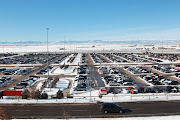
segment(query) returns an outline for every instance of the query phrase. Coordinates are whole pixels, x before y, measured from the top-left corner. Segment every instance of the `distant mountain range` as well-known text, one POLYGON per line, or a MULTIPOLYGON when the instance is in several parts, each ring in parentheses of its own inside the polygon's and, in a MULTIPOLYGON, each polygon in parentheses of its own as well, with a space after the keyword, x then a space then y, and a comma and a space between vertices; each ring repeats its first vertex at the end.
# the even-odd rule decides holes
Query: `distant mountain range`
MULTIPOLYGON (((64 44, 72 43, 70 44, 77 43, 120 43, 135 44, 139 44, 137 43, 142 44, 148 44, 163 43, 161 44, 168 43, 174 43, 178 44, 179 43, 180 45, 180 40, 166 40, 162 41, 158 40, 129 40, 119 41, 111 40, 113 41, 101 40, 89 40, 81 41, 76 40, 72 41, 64 41, 48 42, 51 44, 56 43, 54 44, 59 44, 66 43, 64 44)), ((46 42, 36 41, 24 41, 20 42, 0 42, 1 45, 6 44, 6 45, 9 44, 14 44, 18 45, 25 44, 46 44, 46 42)))

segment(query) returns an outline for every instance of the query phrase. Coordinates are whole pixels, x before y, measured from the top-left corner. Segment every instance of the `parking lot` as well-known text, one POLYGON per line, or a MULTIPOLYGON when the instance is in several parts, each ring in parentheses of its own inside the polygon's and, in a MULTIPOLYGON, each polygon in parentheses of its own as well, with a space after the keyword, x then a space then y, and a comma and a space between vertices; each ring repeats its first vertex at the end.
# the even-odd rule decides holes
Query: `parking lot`
MULTIPOLYGON (((64 78, 69 77, 72 79, 72 88, 67 88, 71 91, 82 92, 84 91, 97 90, 103 87, 106 88, 109 93, 131 93, 131 90, 134 89, 133 91, 138 91, 135 93, 155 92, 158 88, 158 92, 179 92, 180 72, 179 65, 177 61, 173 64, 161 60, 166 58, 170 62, 172 61, 167 58, 173 55, 161 55, 165 57, 156 57, 160 54, 151 54, 125 53, 50 53, 48 57, 46 53, 29 53, 21 55, 14 54, 6 55, 6 57, 2 57, 1 66, 6 65, 9 67, 1 67, 0 72, 1 77, 0 82, 1 86, 1 90, 7 90, 18 89, 22 90, 29 89, 34 90, 41 82, 41 89, 45 88, 49 86, 55 86, 58 81, 58 76, 64 76, 64 78), (24 67, 17 66, 22 64, 28 66, 24 67), (61 71, 61 72, 57 73, 57 71, 61 71), (49 74, 49 80, 47 78, 49 74)), ((174 55, 173 59, 179 60, 178 55, 174 55)))
MULTIPOLYGON (((90 53, 91 56, 94 63, 94 64, 98 66, 98 71, 101 75, 106 87, 116 88, 118 87, 123 88, 132 86, 137 89, 143 88, 144 89, 150 89, 154 92, 153 88, 154 89, 162 89, 157 92, 162 92, 166 90, 168 92, 170 91, 175 92, 179 92, 179 79, 180 75, 179 71, 179 64, 174 64, 168 63, 168 61, 163 61, 162 58, 152 56, 152 53, 148 55, 143 55, 135 53, 136 54, 128 53, 97 53, 99 54, 90 53), (129 63, 132 65, 124 64, 122 63, 129 63), (108 65, 107 63, 112 63, 108 65), (99 63, 101 64, 96 64, 99 63), (137 64, 132 64, 135 63, 137 64), (149 63, 151 64, 146 64, 149 63)), ((173 59, 178 60, 178 55, 174 55, 173 59)), ((169 58, 169 62, 172 62, 169 58)), ((167 56, 166 54, 163 56, 167 56)), ((168 55, 171 56, 173 55, 168 55)))

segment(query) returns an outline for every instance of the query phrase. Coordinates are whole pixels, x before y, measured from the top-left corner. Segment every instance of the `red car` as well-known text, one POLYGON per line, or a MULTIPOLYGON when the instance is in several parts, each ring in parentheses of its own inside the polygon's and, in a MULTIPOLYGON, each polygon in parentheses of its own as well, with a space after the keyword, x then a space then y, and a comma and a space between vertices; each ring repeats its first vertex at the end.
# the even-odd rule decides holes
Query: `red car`
POLYGON ((129 89, 130 93, 135 94, 137 94, 137 90, 133 87, 128 87, 128 91, 129 89))

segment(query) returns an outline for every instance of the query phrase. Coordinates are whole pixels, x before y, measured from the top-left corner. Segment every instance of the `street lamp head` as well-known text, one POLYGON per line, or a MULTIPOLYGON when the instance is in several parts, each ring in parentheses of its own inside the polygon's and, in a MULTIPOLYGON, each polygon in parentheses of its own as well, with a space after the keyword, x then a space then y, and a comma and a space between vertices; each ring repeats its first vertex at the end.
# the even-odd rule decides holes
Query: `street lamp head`
POLYGON ((49 28, 45 28, 48 30, 49 30, 49 28))

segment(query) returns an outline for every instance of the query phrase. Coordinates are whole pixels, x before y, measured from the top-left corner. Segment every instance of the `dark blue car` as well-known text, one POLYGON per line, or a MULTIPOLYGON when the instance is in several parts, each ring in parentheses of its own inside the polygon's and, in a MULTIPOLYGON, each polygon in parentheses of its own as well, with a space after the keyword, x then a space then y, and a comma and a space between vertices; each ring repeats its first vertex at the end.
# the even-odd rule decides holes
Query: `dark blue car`
POLYGON ((123 113, 125 110, 123 107, 118 105, 114 103, 103 103, 100 108, 100 111, 106 113, 123 113))

